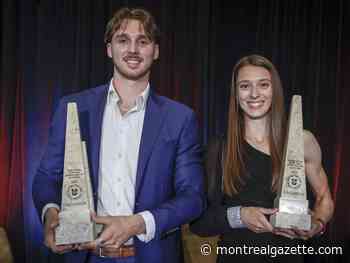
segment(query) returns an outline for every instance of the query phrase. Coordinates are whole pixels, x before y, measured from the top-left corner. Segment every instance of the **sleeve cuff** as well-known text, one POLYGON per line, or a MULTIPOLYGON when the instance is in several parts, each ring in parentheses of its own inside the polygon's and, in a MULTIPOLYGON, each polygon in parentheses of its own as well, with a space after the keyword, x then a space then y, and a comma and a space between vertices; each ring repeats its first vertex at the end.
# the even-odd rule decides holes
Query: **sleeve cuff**
POLYGON ((58 208, 56 209, 60 210, 60 208, 57 204, 53 203, 49 203, 45 205, 42 211, 41 220, 42 223, 44 223, 45 215, 48 209, 51 208, 58 208))
POLYGON ((227 219, 231 228, 244 228, 245 226, 245 224, 241 221, 240 212, 241 206, 234 206, 236 207, 231 207, 227 209, 227 219))
POLYGON ((147 243, 153 239, 154 239, 155 235, 155 221, 154 217, 151 212, 147 211, 142 211, 144 212, 137 213, 142 216, 145 223, 146 229, 146 234, 141 234, 137 235, 137 238, 141 241, 147 243))

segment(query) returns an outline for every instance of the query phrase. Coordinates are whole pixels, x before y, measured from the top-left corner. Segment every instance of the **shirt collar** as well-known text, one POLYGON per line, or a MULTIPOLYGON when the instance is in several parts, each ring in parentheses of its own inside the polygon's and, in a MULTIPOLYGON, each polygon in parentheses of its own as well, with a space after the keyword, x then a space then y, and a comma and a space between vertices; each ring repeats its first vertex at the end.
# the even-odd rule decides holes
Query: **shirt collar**
MULTIPOLYGON (((149 97, 150 90, 150 86, 148 82, 146 89, 142 92, 142 93, 138 95, 136 99, 136 103, 135 107, 136 111, 140 111, 144 109, 145 109, 148 97, 149 97)), ((118 102, 120 99, 120 97, 113 85, 113 77, 110 82, 108 91, 107 100, 107 104, 114 103, 118 103, 118 102)))

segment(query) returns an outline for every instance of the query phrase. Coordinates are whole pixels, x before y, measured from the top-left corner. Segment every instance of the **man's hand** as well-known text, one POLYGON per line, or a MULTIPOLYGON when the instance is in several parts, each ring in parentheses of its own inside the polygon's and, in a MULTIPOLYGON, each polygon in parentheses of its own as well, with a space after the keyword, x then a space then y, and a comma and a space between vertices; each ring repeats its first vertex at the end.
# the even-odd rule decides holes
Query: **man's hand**
POLYGON ((256 233, 273 232, 273 228, 272 226, 267 219, 265 215, 271 215, 277 212, 277 209, 272 209, 257 207, 242 207, 241 210, 241 220, 247 227, 247 228, 256 233))
POLYGON ((44 232, 44 244, 49 248, 55 253, 62 254, 73 250, 77 248, 77 245, 61 245, 57 246, 55 243, 55 228, 58 226, 59 222, 59 217, 58 215, 59 211, 55 208, 49 208, 46 213, 45 215, 44 232))
POLYGON ((94 250, 100 247, 107 247, 112 246, 118 248, 124 244, 128 240, 135 235, 142 234, 146 232, 146 228, 145 223, 141 215, 121 216, 97 216, 93 213, 92 219, 95 223, 104 225, 103 230, 100 235, 95 241, 79 245, 79 250, 83 250, 87 249, 90 250, 94 250))

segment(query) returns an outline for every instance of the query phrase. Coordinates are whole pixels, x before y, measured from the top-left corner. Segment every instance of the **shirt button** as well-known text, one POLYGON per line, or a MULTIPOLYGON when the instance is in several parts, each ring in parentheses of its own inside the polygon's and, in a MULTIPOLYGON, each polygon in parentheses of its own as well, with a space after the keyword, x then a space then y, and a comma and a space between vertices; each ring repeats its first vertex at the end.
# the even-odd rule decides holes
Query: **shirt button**
POLYGON ((118 200, 116 203, 117 207, 121 206, 120 205, 120 202, 118 200))
POLYGON ((120 177, 117 177, 116 181, 117 179, 117 182, 121 182, 121 181, 120 177))
POLYGON ((122 154, 120 153, 118 153, 118 158, 121 159, 122 158, 122 154))

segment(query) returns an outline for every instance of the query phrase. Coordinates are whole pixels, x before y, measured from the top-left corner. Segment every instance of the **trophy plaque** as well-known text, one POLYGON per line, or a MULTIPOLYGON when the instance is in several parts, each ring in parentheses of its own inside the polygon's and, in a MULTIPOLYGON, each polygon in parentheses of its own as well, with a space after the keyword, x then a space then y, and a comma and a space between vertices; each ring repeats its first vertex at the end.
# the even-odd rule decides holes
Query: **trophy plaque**
POLYGON ((75 244, 93 241, 96 237, 96 232, 95 225, 91 218, 90 214, 94 209, 88 162, 85 142, 81 142, 81 138, 77 106, 75 102, 67 103, 67 115, 66 130, 65 145, 64 164, 61 209, 59 216, 59 224, 56 230, 56 245, 75 244))
POLYGON ((291 103, 286 140, 284 147, 283 159, 281 173, 281 179, 276 199, 274 201, 274 206, 279 211, 270 217, 270 222, 274 227, 287 229, 296 228, 302 230, 310 230, 311 226, 311 217, 308 211, 308 202, 306 194, 305 168, 304 157, 303 121, 302 114, 302 103, 301 96, 297 95, 294 95, 291 103))

